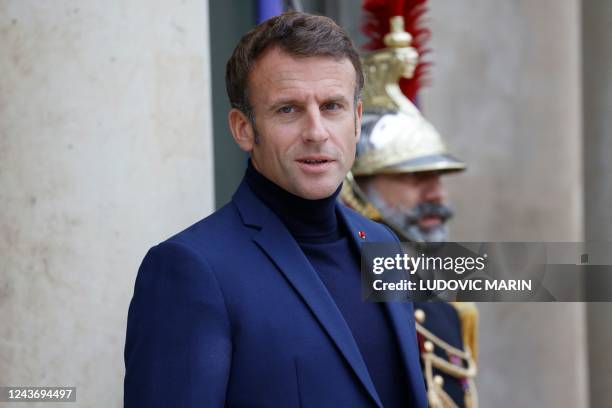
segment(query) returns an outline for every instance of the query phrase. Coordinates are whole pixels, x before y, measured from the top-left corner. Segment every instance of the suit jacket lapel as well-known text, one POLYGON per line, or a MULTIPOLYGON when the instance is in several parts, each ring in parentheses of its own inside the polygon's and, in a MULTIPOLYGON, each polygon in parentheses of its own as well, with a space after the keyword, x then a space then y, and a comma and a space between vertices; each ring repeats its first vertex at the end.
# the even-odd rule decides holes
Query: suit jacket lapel
MULTIPOLYGON (((420 356, 418 352, 418 347, 416 335, 416 327, 414 321, 412 303, 392 301, 382 303, 389 316, 392 328, 397 338, 401 354, 404 369, 410 382, 410 387, 413 392, 418 393, 420 389, 424 392, 424 385, 421 377, 420 356)), ((360 252, 362 244, 369 242, 382 242, 380 239, 376 238, 372 241, 371 237, 367 230, 367 226, 358 222, 353 222, 347 215, 346 211, 343 207, 340 212, 346 225, 349 235, 360 252)), ((402 250, 398 243, 398 250, 402 250)), ((417 401, 417 395, 413 395, 417 401)))
POLYGON ((327 289, 289 232, 279 219, 260 201, 243 181, 234 197, 234 201, 238 208, 245 224, 261 228, 259 232, 253 235, 253 239, 277 266, 310 309, 323 328, 327 332, 364 386, 377 406, 382 407, 380 400, 361 354, 349 328, 327 289))
POLYGON ((420 356, 418 352, 418 345, 416 335, 416 330, 414 321, 412 304, 400 302, 391 301, 383 303, 389 314, 392 325, 397 337, 401 352, 405 371, 410 382, 410 387, 415 395, 420 389, 424 391, 424 384, 422 379, 420 361, 420 356))

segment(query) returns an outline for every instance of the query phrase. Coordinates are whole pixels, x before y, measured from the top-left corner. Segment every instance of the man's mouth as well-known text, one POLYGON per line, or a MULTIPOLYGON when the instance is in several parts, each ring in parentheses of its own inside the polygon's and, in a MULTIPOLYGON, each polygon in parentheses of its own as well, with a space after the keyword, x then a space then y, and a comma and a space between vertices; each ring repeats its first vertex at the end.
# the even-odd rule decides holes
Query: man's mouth
POLYGON ((300 158, 296 160, 299 164, 301 169, 306 172, 313 173, 325 171, 332 164, 333 160, 327 157, 303 157, 305 158, 300 158))
POLYGON ((321 164, 326 163, 332 161, 326 158, 305 158, 303 159, 298 159, 297 161, 302 163, 311 164, 321 164))

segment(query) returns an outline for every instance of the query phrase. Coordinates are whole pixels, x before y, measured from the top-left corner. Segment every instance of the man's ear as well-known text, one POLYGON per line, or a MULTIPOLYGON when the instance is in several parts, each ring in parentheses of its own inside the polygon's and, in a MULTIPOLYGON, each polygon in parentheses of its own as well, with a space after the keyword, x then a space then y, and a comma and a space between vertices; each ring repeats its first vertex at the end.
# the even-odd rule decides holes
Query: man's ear
POLYGON ((359 98, 357 102, 355 118, 356 136, 356 143, 358 142, 361 134, 361 129, 362 111, 363 107, 361 98, 359 98))
POLYGON ((234 108, 229 111, 228 118, 229 126, 234 140, 243 151, 250 152, 253 150, 254 142, 254 130, 251 122, 241 110, 234 108))

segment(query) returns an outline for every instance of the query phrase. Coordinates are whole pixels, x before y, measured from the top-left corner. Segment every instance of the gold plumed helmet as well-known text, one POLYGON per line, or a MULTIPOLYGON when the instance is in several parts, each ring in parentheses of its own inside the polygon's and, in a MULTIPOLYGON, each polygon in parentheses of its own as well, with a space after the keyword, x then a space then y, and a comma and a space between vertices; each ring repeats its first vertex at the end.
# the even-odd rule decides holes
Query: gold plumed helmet
POLYGON ((382 218, 377 209, 370 204, 355 182, 354 177, 388 173, 408 173, 428 171, 439 171, 444 172, 463 171, 466 167, 465 163, 449 154, 444 141, 430 122, 426 120, 417 108, 402 92, 399 85, 400 78, 412 78, 417 64, 418 52, 410 45, 412 36, 404 30, 404 21, 402 16, 395 16, 390 19, 390 31, 384 38, 385 48, 370 53, 363 58, 363 66, 366 79, 363 92, 363 114, 360 139, 357 147, 356 158, 351 171, 347 176, 341 197, 349 205, 369 218, 378 220, 382 218))
POLYGON ((415 49, 410 46, 411 36, 404 29, 403 16, 391 17, 391 32, 384 37, 385 49, 375 51, 364 57, 363 63, 366 80, 363 93, 364 116, 362 123, 362 131, 356 159, 352 171, 355 176, 383 173, 396 173, 437 170, 442 171, 456 171, 465 169, 465 164, 448 153, 445 143, 439 134, 429 121, 425 119, 415 106, 402 92, 399 85, 400 78, 412 78, 417 64, 418 55, 415 49))

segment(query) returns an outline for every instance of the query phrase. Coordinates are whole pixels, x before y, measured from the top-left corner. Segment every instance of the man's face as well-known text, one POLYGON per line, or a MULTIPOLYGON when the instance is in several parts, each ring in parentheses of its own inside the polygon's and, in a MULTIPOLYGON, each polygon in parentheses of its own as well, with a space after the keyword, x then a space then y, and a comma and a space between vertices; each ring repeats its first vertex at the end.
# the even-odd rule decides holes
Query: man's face
POLYGON ((401 230, 407 238, 413 241, 438 242, 446 240, 447 234, 445 222, 453 214, 443 203, 445 195, 438 172, 420 172, 416 173, 392 174, 381 174, 370 177, 360 182, 361 187, 374 206, 378 208, 386 219, 393 223, 395 227, 401 230))
POLYGON ((329 57, 317 57, 295 58, 277 48, 271 48, 254 65, 249 80, 249 101, 255 117, 255 127, 237 111, 230 112, 230 124, 235 139, 243 150, 250 152, 253 165, 264 176, 287 191, 305 199, 319 199, 328 197, 334 193, 353 164, 356 145, 359 135, 361 116, 361 101, 355 107, 354 98, 356 75, 354 68, 348 59, 336 60, 329 57))

